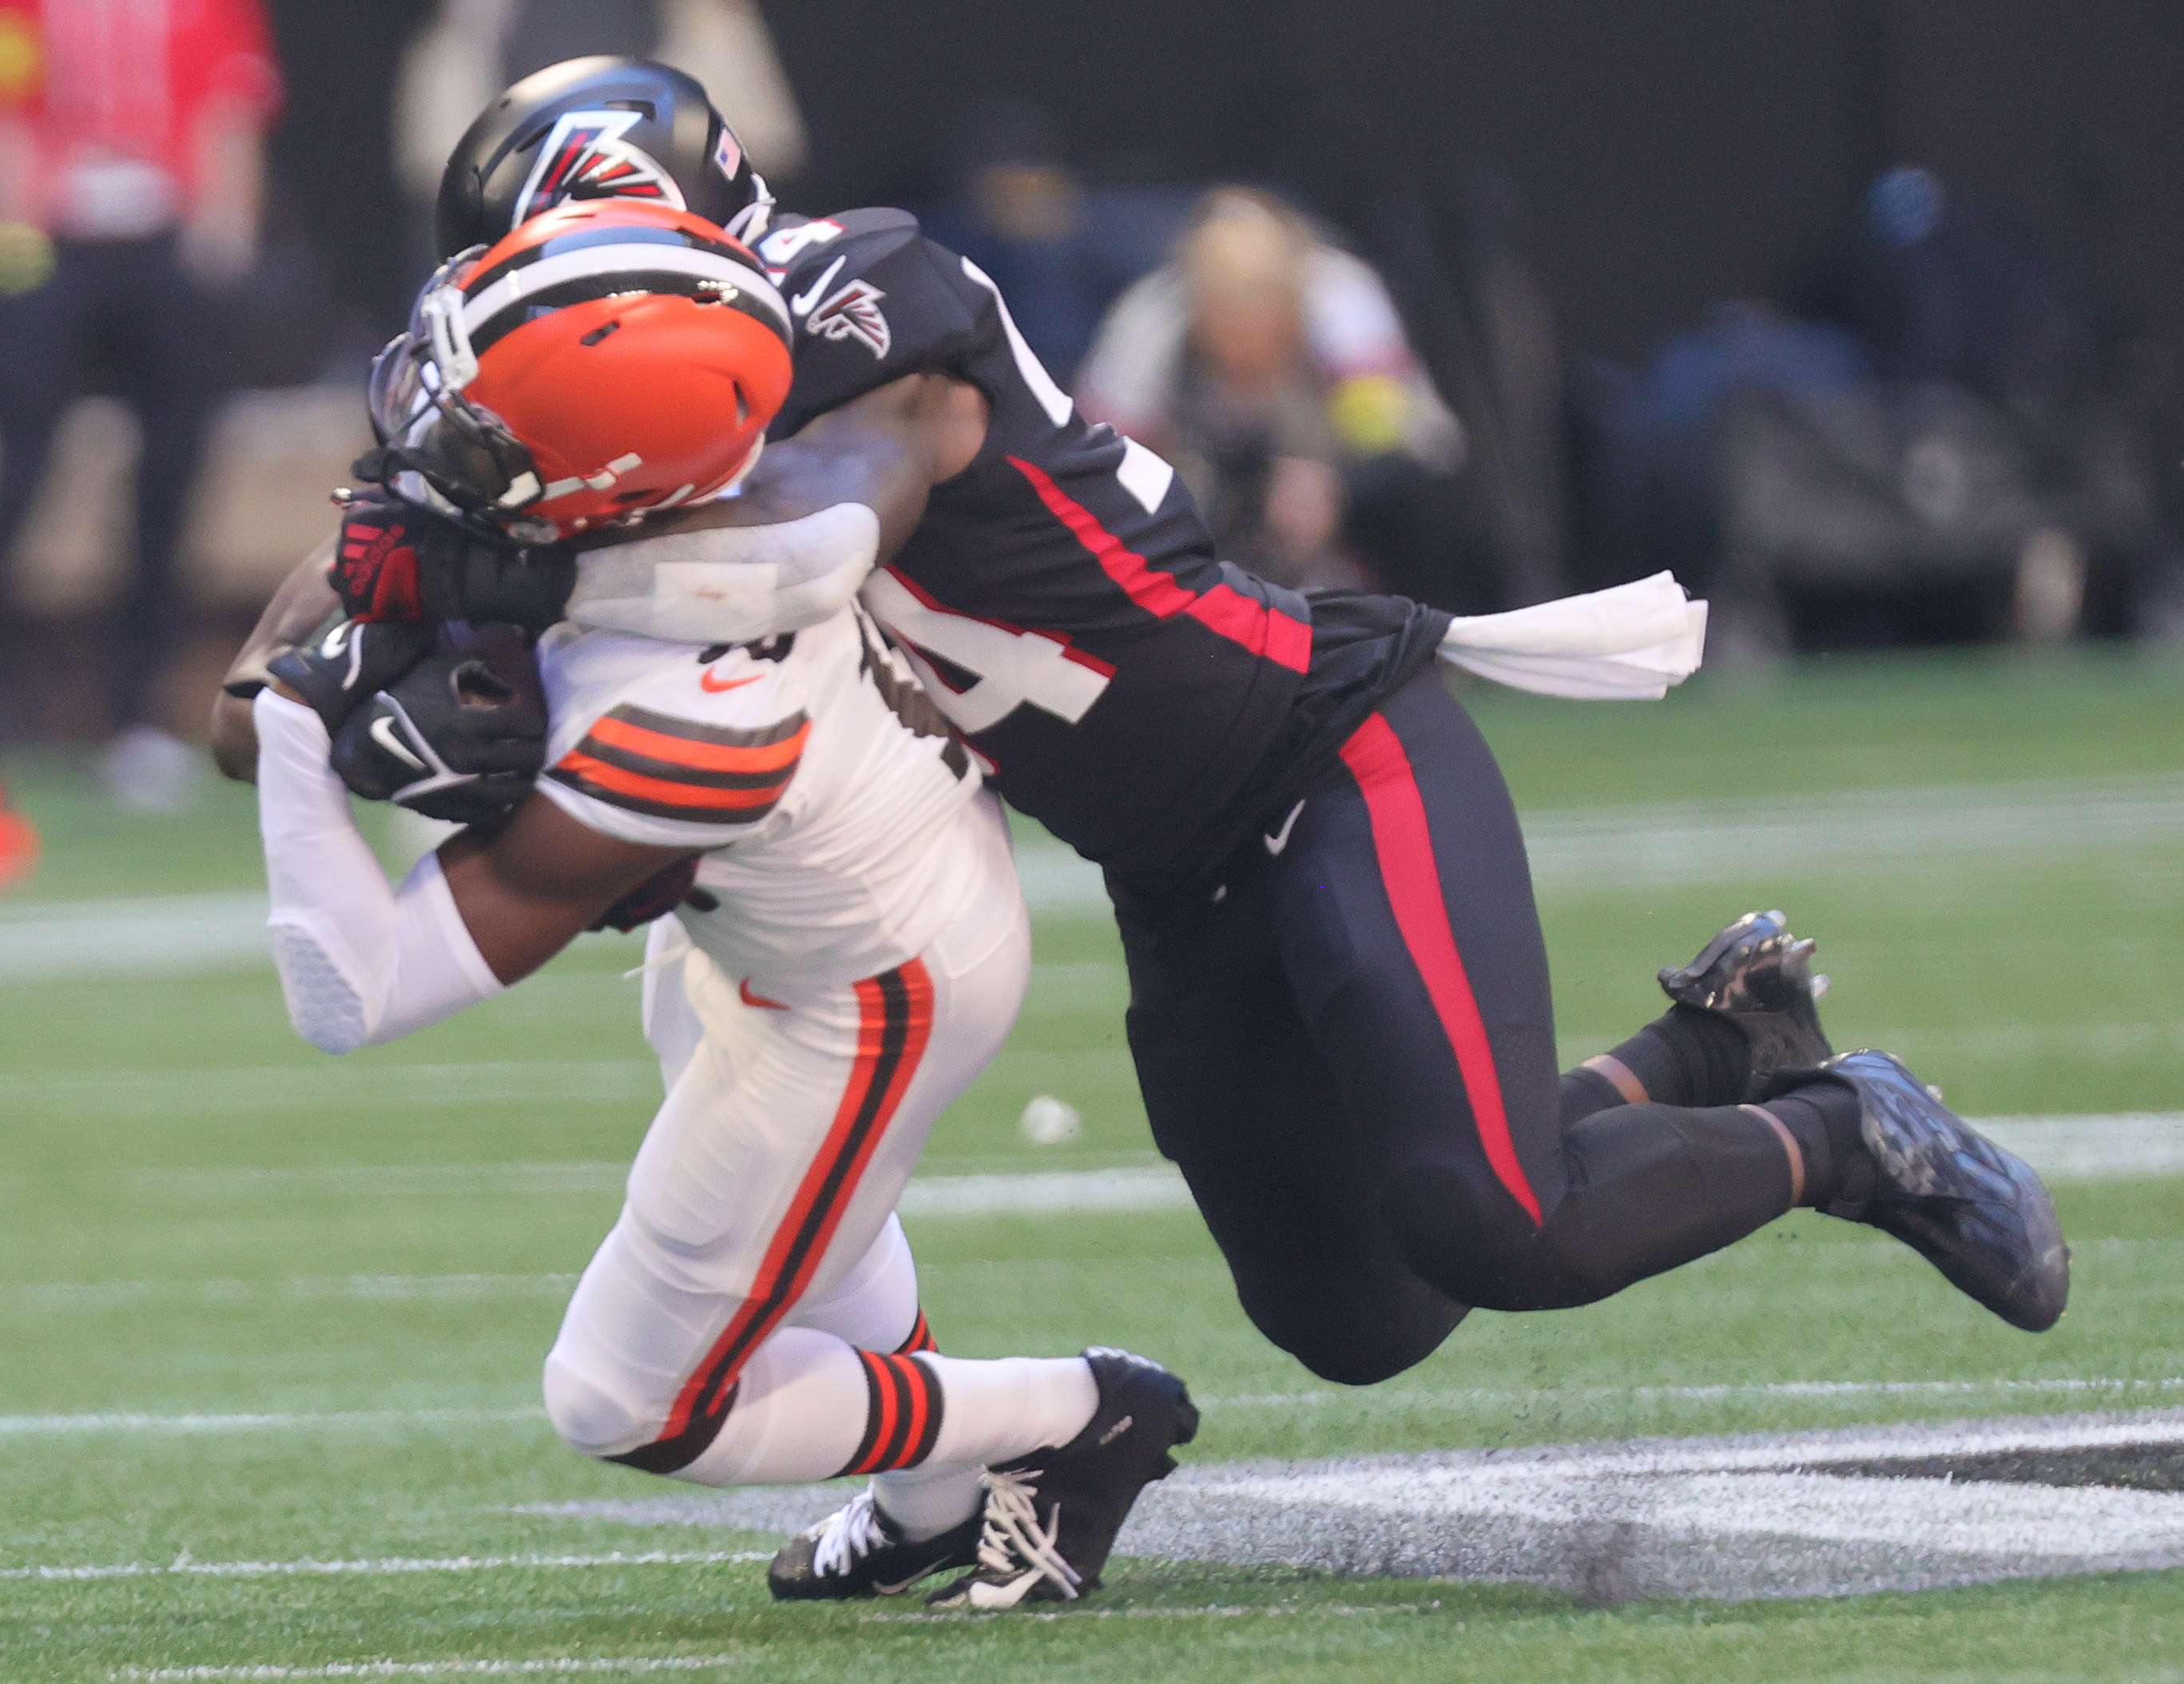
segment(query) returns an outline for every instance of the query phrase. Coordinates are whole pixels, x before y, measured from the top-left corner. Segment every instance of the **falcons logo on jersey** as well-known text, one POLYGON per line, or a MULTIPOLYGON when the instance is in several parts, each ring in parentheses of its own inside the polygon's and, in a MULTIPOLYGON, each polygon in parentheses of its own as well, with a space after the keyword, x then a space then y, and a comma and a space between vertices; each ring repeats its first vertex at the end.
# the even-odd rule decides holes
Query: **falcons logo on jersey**
POLYGON ((512 227, 569 199, 629 198, 687 209, 684 198, 671 176, 651 157, 622 137, 642 119, 633 111, 570 112, 560 117, 549 135, 515 204, 512 227))
POLYGON ((811 311, 805 323, 808 332, 835 342, 851 337, 867 347, 879 360, 884 360, 892 345, 891 328, 878 304, 886 293, 863 279, 855 279, 811 311))

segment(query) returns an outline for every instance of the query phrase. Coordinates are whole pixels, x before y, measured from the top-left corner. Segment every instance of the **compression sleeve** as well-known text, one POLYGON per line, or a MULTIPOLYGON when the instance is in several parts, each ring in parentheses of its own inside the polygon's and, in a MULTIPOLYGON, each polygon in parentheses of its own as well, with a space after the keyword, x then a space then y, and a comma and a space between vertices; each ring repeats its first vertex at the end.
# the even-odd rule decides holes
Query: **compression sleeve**
POLYGON ((577 583, 568 601, 567 617, 581 627, 699 645, 751 642, 816 625, 849 605, 878 557, 879 521, 872 508, 844 502, 789 521, 759 527, 720 527, 641 538, 588 553, 579 560, 577 583))
POLYGON ((326 1052, 341 1053, 396 1039, 503 991, 463 922, 434 852, 425 855, 398 889, 391 886, 353 820, 344 786, 328 764, 329 739, 318 714, 266 689, 252 704, 258 737, 260 822, 271 901, 270 924, 277 966, 292 1023, 304 1039, 326 1052))

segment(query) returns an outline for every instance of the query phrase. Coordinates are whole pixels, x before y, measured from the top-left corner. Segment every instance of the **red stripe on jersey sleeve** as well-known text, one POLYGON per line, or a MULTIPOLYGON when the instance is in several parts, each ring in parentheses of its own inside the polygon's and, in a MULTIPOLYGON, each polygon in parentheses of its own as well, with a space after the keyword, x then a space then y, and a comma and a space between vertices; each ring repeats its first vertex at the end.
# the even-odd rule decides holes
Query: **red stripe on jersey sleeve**
POLYGON ((1222 583, 1202 594, 1192 592, 1124 546, 1090 511, 1065 493, 1050 475, 1032 463, 1013 456, 1007 459, 1026 478, 1049 510, 1066 525, 1110 577, 1138 605, 1163 619, 1187 614, 1227 639, 1292 671, 1305 672, 1309 665, 1311 635, 1309 624, 1275 611, 1222 583))
POLYGON ((622 795, 650 804, 653 810, 668 809, 667 816, 687 814, 695 819, 725 815, 758 817, 754 809, 769 809, 779 798, 786 775, 780 783, 755 789, 716 789, 647 776, 608 764, 580 750, 573 750, 556 764, 555 772, 569 774, 568 781, 579 780, 604 800, 622 795))
POLYGON ((610 713, 595 722, 588 734, 592 739, 656 760, 679 764, 698 770, 729 772, 769 773, 785 772, 800 758, 809 735, 809 722, 800 723, 793 734, 774 743, 754 746, 731 746, 654 729, 610 713))

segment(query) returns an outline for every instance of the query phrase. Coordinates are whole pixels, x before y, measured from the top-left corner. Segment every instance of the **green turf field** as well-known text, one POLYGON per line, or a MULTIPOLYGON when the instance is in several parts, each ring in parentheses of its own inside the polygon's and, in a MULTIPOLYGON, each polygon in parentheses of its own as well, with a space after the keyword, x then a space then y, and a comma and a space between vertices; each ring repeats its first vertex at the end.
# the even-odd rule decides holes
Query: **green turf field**
MULTIPOLYGON (((586 1661, 586 1676, 806 1679, 2164 1679, 2184 1676, 2184 1572, 1819 1603, 1583 1609, 1545 1592, 1118 1562, 1098 1599, 1052 1618, 922 1619, 914 1609, 774 1608, 750 1559, 769 1537, 520 1511, 667 1488, 561 1450, 537 1410, 536 1374, 570 1284, 616 1209, 615 1176, 650 1114, 628 941, 594 938, 510 995, 403 1045, 331 1061, 289 1032, 270 966, 131 951, 127 903, 194 907, 260 880, 248 795, 224 789, 183 820, 116 817, 58 753, 11 757, 0 770, 46 835, 47 863, 0 909, 0 1681, 57 1681, 258 1665, 260 1676, 465 1676, 455 1662, 586 1661), (9 968, 9 942, 58 909, 78 919, 98 966, 9 968)), ((1763 689, 1700 684, 1658 707, 1474 698, 1529 818, 1568 1054, 1607 1046, 1657 1009, 1651 974, 1750 906, 1780 905, 1821 943, 1836 1043, 1890 1045, 1973 1114, 2184 1111, 2184 664, 2098 657, 1992 657, 1818 662, 1763 689)), ((1195 1220, 1183 1213, 924 1218, 911 1224, 935 1331, 958 1354, 1066 1353, 1090 1341, 1130 1345, 1184 1372, 1206 1408, 1193 1461, 1691 1434, 2184 1402, 2176 1281, 2184 1258, 2184 1182, 2160 1178, 2075 1183, 2058 1194, 2078 1258, 2071 1315, 2037 1340, 1993 1323, 1886 1239, 1802 1213, 1729 1252, 1591 1309, 1528 1319, 1477 1315, 1427 1364, 1379 1389, 1349 1393, 1318 1383, 1251 1331, 1195 1220), (1925 1390, 1778 1391, 1806 1381, 1923 1384, 1925 1390)), ((1042 917, 1033 995, 1011 1047, 937 1134, 928 1172, 987 1174, 1150 1163, 1120 1034, 1123 989, 1112 932, 1089 910, 1042 917), (1024 1144, 1016 1118, 1042 1091, 1084 1112, 1084 1138, 1059 1148, 1024 1144)))

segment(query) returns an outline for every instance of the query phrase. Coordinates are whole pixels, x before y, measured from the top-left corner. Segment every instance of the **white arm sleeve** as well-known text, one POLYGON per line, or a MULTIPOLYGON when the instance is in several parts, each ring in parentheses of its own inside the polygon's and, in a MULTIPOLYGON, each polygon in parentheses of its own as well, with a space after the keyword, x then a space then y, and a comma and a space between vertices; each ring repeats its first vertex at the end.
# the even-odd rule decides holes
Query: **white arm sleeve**
POLYGON ((872 508, 844 502, 792 521, 766 526, 714 528, 638 539, 588 552, 580 559, 577 583, 569 599, 567 616, 581 627, 699 645, 750 642, 815 625, 847 605, 877 560, 880 522, 872 508))
POLYGON ((503 991, 464 924, 434 853, 427 853, 398 889, 391 886, 353 821, 343 785, 328 765, 329 739, 316 712, 266 689, 252 705, 259 742, 259 795, 276 957, 292 1023, 302 1037, 323 1051, 337 1054, 398 1038, 503 991))

